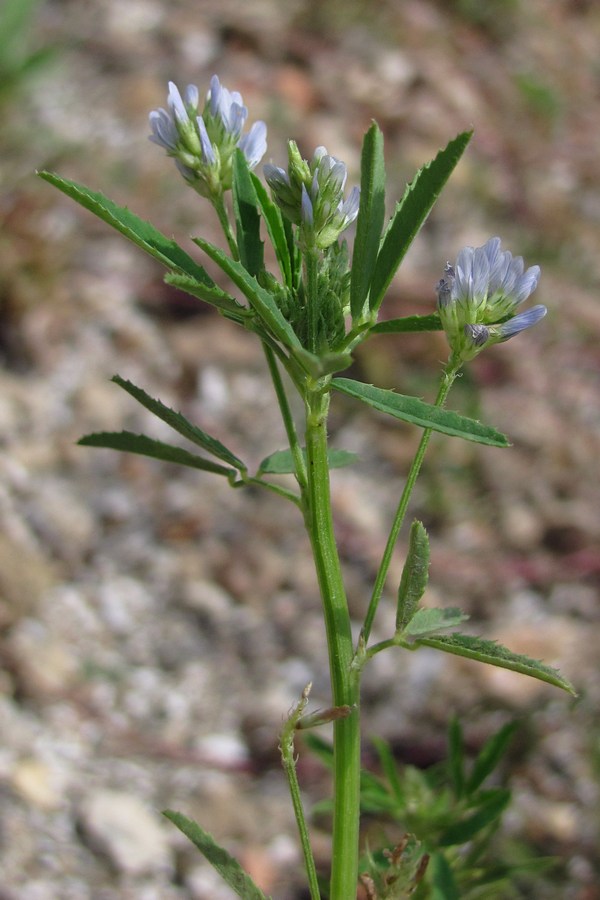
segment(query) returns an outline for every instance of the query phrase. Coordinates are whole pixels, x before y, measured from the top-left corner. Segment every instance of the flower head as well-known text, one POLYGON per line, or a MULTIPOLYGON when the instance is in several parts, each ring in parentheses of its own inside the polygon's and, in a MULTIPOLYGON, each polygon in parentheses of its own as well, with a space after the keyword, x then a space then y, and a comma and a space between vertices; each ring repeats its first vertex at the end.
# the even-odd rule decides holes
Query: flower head
POLYGON ((437 285, 438 311, 451 348, 457 357, 463 362, 473 358, 485 347, 506 340, 540 320, 547 313, 546 306, 538 305, 516 315, 517 309, 537 287, 541 270, 536 264, 525 271, 523 257, 513 257, 509 251, 502 251, 500 239, 494 236, 479 248, 465 247, 459 252, 455 265, 447 264, 444 275, 437 285))
POLYGON ((288 145, 288 171, 270 164, 265 165, 264 174, 276 201, 288 219, 300 227, 302 244, 323 249, 331 246, 358 215, 360 192, 358 187, 353 188, 348 198, 344 200, 344 190, 347 178, 347 170, 343 162, 328 154, 325 147, 317 147, 310 163, 302 158, 295 142, 290 141, 288 145))
POLYGON ((266 151, 266 124, 261 121, 254 122, 247 134, 243 134, 248 112, 238 92, 231 92, 221 84, 217 76, 213 74, 202 114, 198 112, 200 96, 196 85, 188 85, 182 96, 176 85, 169 81, 168 110, 161 108, 151 112, 149 118, 152 134, 149 139, 165 148, 174 159, 181 174, 202 196, 215 197, 231 187, 234 149, 240 147, 251 169, 256 166, 266 151))

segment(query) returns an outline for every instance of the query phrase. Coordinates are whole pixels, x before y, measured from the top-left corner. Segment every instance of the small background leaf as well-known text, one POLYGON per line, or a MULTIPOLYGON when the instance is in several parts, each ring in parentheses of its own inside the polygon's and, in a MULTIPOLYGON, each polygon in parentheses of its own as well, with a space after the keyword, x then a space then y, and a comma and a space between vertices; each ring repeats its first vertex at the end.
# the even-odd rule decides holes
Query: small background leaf
POLYGON ((217 844, 209 833, 203 830, 197 823, 178 812, 167 810, 162 814, 173 823, 200 851, 237 895, 245 900, 268 900, 265 894, 261 891, 235 858, 231 856, 227 850, 217 844))
MULTIPOLYGON (((257 474, 294 474, 295 468, 292 454, 289 449, 285 449, 276 451, 261 461, 257 474)), ((358 459, 358 455, 350 451, 339 449, 328 449, 328 461, 330 469, 344 467, 353 463, 358 459)), ((306 453, 303 449, 303 453, 306 459, 306 453)))
POLYGON ((447 628, 454 627, 467 620, 470 617, 458 608, 434 608, 420 607, 416 612, 404 630, 404 634, 408 636, 423 636, 429 634, 431 635, 447 628))

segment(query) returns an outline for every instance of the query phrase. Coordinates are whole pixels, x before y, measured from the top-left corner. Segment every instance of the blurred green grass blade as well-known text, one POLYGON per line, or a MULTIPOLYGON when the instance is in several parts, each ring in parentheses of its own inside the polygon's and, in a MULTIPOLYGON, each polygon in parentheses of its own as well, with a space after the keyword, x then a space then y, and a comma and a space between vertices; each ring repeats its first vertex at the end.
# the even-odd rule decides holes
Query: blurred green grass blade
POLYGON ((224 848, 218 845, 209 833, 205 831, 194 821, 180 813, 170 810, 164 810, 163 815, 170 821, 193 843, 229 886, 242 900, 269 900, 264 893, 259 889, 251 878, 243 869, 237 860, 224 848))
POLYGON ((466 790, 468 794, 474 793, 494 770, 503 756, 517 727, 516 723, 512 722, 506 724, 496 733, 488 739, 476 758, 471 773, 466 782, 466 790))
POLYGON ((464 844, 471 840, 480 832, 498 819, 509 803, 512 795, 509 790, 500 788, 489 792, 478 805, 475 812, 465 817, 462 821, 458 821, 448 827, 439 837, 439 845, 444 847, 464 844))

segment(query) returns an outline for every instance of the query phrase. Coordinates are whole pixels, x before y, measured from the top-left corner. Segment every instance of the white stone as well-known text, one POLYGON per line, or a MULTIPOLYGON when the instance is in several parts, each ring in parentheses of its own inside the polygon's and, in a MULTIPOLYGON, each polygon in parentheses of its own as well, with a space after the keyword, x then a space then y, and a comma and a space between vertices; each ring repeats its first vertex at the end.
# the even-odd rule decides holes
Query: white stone
POLYGON ((119 870, 130 875, 138 875, 171 869, 172 863, 167 830, 161 826, 159 811, 152 812, 136 797, 123 792, 101 789, 90 794, 84 801, 81 808, 81 820, 83 828, 93 846, 106 855, 119 870))

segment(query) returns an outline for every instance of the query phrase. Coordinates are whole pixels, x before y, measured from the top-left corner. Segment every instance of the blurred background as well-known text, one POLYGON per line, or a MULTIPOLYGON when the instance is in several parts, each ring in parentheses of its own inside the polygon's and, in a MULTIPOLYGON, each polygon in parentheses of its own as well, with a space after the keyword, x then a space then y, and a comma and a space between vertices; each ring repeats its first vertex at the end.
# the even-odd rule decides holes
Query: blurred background
MULTIPOLYGON (((390 290, 383 317, 434 311, 436 281, 461 247, 499 234, 505 247, 543 268, 534 301, 549 306, 541 325, 475 360, 454 390, 450 405, 508 432, 513 449, 497 450, 434 438, 411 512, 427 525, 432 542, 431 605, 460 605, 472 615, 471 630, 559 667, 581 692, 578 702, 530 679, 429 652, 378 655, 365 678, 365 731, 389 739, 398 760, 425 767, 443 758, 449 717, 460 716, 472 752, 505 721, 520 721, 508 763, 515 800, 504 821, 503 852, 524 858, 557 857, 552 875, 516 888, 511 897, 600 898, 598 844, 600 777, 599 581, 600 325, 600 6, 590 0, 380 0, 245 0, 4 0, 0 10, 0 470, 0 896, 2 900, 223 899, 233 896, 158 812, 168 805, 196 818, 239 857, 265 891, 284 900, 304 897, 295 829, 276 747, 283 716, 311 679, 315 706, 329 706, 323 627, 307 541, 299 518, 270 494, 234 492, 210 475, 75 445, 86 431, 126 429, 167 436, 110 378, 116 371, 182 411, 254 464, 284 443, 259 345, 251 337, 162 283, 162 269, 120 236, 33 175, 45 167, 103 192, 193 250, 190 234, 220 240, 212 210, 186 186, 162 150, 148 141, 148 111, 166 104, 167 80, 197 84, 203 94, 213 73, 243 96, 251 118, 268 122, 268 159, 283 165, 286 139, 295 138, 306 156, 319 144, 344 160, 357 183, 362 135, 374 117, 385 132, 389 212, 414 173, 457 133, 473 124, 476 135, 390 290)), ((333 445, 359 452, 359 464, 334 474, 333 502, 352 610, 360 619, 418 433, 337 398, 332 415, 333 445)), ((351 376, 432 400, 446 348, 442 335, 375 337, 358 354, 351 376)), ((301 754, 300 775, 309 806, 329 790, 327 775, 307 754, 301 754)), ((401 541, 376 634, 388 637, 403 557, 401 541)), ((325 870, 329 856, 326 831, 315 831, 315 853, 325 870)))

